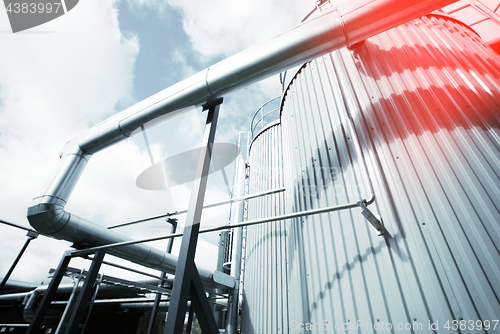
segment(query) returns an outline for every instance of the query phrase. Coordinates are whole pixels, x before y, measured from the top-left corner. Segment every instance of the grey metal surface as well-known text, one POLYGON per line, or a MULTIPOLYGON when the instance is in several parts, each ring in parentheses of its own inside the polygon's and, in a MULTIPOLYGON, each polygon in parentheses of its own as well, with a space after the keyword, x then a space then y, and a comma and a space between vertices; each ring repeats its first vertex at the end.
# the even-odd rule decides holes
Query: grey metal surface
MULTIPOLYGON (((352 50, 344 49, 316 59, 302 68, 285 92, 281 122, 284 147, 287 213, 348 202, 361 197, 367 190, 363 183, 362 161, 366 161, 376 200, 370 208, 381 217, 390 235, 382 238, 365 222, 359 208, 297 219, 286 225, 288 272, 288 314, 291 329, 307 323, 344 326, 361 321, 360 333, 374 333, 373 326, 422 326, 422 332, 430 332, 428 323, 439 323, 439 332, 446 332, 445 323, 497 319, 500 312, 500 207, 500 57, 463 24, 439 16, 427 16, 369 39, 361 46, 352 50), (362 155, 355 151, 355 137, 361 141, 362 155)), ((262 246, 263 259, 273 253, 262 246)), ((259 274, 267 278, 273 275, 264 269, 259 274)), ((277 332, 271 327, 253 330, 277 332)), ((473 333, 487 331, 474 326, 473 333)), ((269 151, 263 150, 260 156, 267 157, 269 151)))
MULTIPOLYGON (((61 153, 60 163, 28 210, 28 218, 32 226, 41 232, 85 246, 93 246, 127 240, 121 236, 65 211, 64 206, 86 165, 90 155, 126 138, 131 133, 146 122, 168 113, 172 116, 183 111, 182 108, 211 101, 227 92, 267 77, 336 49, 353 44, 380 32, 453 2, 453 0, 424 0, 416 2, 411 0, 385 0, 383 1, 359 1, 342 4, 336 9, 296 27, 257 47, 251 48, 225 60, 135 105, 94 127, 65 145, 61 153)), ((112 254, 143 265, 171 273, 175 270, 177 259, 149 246, 141 245, 130 245, 108 251, 112 254)), ((209 271, 200 271, 200 277, 207 282, 212 281, 216 275, 209 271)))
MULTIPOLYGON (((242 321, 241 333, 288 333, 288 320, 287 313, 289 292, 287 283, 286 246, 285 239, 284 220, 247 227, 245 253, 245 272, 243 286, 242 321)), ((250 166, 249 189, 250 193, 263 191, 284 186, 281 127, 278 121, 269 125, 253 140, 250 148, 249 161, 250 166)), ((285 213, 284 193, 279 193, 260 198, 250 199, 248 206, 248 216, 249 220, 279 215, 285 213)))

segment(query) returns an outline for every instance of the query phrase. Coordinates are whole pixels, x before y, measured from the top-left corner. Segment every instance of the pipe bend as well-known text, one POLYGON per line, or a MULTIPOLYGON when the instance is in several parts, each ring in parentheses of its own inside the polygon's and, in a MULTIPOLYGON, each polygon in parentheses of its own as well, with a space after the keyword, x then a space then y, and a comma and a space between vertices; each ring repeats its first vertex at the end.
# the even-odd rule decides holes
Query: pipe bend
POLYGON ((54 235, 63 230, 70 220, 71 214, 67 213, 64 208, 71 194, 88 162, 90 156, 86 153, 77 145, 70 145, 66 144, 61 153, 61 157, 56 167, 39 192, 40 195, 34 198, 27 211, 27 217, 30 225, 40 232, 49 235, 54 235))
MULTIPOLYGON (((34 198, 27 211, 27 217, 31 226, 41 233, 57 239, 63 239, 81 247, 97 246, 127 241, 131 239, 118 233, 79 217, 64 210, 66 204, 78 180, 86 166, 91 155, 83 151, 79 145, 70 142, 63 148, 59 162, 46 183, 39 192, 40 195, 34 198)), ((173 274, 177 265, 178 257, 143 244, 136 244, 127 246, 107 249, 108 253, 148 267, 173 274)), ((218 285, 218 281, 214 281, 214 274, 210 270, 200 269, 200 275, 203 281, 211 285, 218 285)), ((227 277, 222 277, 219 281, 226 283, 227 277)))

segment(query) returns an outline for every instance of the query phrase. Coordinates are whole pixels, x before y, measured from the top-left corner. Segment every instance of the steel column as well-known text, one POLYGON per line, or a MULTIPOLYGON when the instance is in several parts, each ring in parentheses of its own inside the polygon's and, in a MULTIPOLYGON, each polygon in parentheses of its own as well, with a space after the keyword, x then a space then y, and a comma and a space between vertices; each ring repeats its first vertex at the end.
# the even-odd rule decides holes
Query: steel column
POLYGON ((47 289, 45 293, 39 306, 36 311, 33 319, 26 333, 27 334, 37 334, 40 327, 46 312, 51 303, 51 302, 55 295, 58 287, 65 273, 69 263, 72 257, 70 252, 66 252, 61 260, 47 289))
POLYGON ((204 109, 208 109, 208 113, 202 143, 206 150, 201 150, 196 171, 196 176, 191 194, 178 261, 169 309, 164 334, 182 334, 188 299, 190 297, 203 333, 218 333, 219 331, 213 315, 210 309, 209 304, 194 261, 201 216, 212 152, 212 148, 215 136, 216 127, 220 106, 222 99, 219 99, 210 105, 204 106, 204 109))

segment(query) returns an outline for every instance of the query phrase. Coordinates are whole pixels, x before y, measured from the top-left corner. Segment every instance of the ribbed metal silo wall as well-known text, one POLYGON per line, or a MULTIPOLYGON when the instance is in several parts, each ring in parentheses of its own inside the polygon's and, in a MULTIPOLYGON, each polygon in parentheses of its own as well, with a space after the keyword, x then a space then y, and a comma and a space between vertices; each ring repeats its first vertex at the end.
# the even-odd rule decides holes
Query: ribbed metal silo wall
POLYGON ((319 324, 310 332, 320 332, 325 328, 350 328, 337 333, 373 333, 372 325, 388 331, 389 323, 398 333, 397 326, 415 327, 414 332, 432 332, 428 324, 438 322, 439 332, 448 332, 444 327, 446 323, 453 328, 452 320, 467 321, 465 327, 484 332, 477 320, 490 321, 499 318, 500 274, 500 57, 479 39, 476 34, 463 24, 444 17, 429 15, 369 39, 355 50, 343 49, 310 62, 297 73, 285 92, 281 117, 285 173, 287 213, 351 202, 370 197, 369 181, 375 191, 375 202, 368 208, 381 216, 390 235, 378 236, 375 230, 363 217, 359 208, 297 219, 289 224, 287 244, 289 321, 292 330, 308 323, 319 324))
MULTIPOLYGON (((246 234, 245 259, 245 268, 243 288, 242 323, 242 333, 288 333, 287 302, 288 294, 287 287, 285 229, 283 221, 279 221, 247 227, 246 234)), ((274 122, 260 132, 251 143, 249 154, 249 194, 283 187, 283 168, 281 130, 280 122, 274 122)), ((284 214, 284 193, 280 193, 249 200, 248 207, 248 220, 284 214)))

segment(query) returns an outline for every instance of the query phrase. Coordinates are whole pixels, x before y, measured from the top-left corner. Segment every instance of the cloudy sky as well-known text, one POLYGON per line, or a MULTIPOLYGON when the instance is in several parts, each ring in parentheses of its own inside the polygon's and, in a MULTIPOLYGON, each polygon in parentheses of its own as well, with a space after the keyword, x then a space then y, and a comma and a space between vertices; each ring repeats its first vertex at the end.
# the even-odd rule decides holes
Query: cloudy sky
MULTIPOLYGON (((4 6, 0 10, 0 219, 28 227, 26 209, 57 162, 59 152, 65 143, 99 122, 135 103, 229 56, 270 38, 294 26, 314 5, 314 0, 256 0, 250 1, 216 0, 205 1, 157 0, 81 0, 74 9, 55 20, 23 32, 12 34, 4 6)), ((114 146, 93 156, 65 209, 100 225, 106 226, 186 208, 190 192, 191 183, 172 187, 167 191, 151 191, 139 189, 135 184, 135 178, 147 165, 148 155, 140 150, 143 145, 137 137, 114 146)), ((260 105, 280 92, 279 79, 274 77, 224 96, 216 142, 233 142, 238 132, 248 130, 251 116, 260 105)), ((196 109, 161 125, 166 136, 152 139, 151 145, 156 159, 165 158, 199 146, 204 115, 196 109)), ((70 247, 69 243, 41 236, 31 243, 11 278, 35 283, 46 282, 48 269, 56 267, 64 251, 70 247)), ((0 224, 0 278, 6 273, 26 239, 24 231, 0 224)), ((209 269, 215 269, 218 233, 202 237, 198 245, 197 263, 209 269)), ((122 233, 137 239, 169 233, 165 223, 161 220, 135 227, 122 228, 122 233)), ((229 197, 221 172, 210 176, 206 203, 222 200, 229 197)), ((228 207, 205 213, 206 224, 226 223, 228 207)), ((104 272, 124 277, 131 276, 104 266, 104 272)), ((69 265, 80 268, 89 265, 84 260, 75 260, 69 265)), ((161 241, 153 244, 163 250, 167 241, 161 241)), ((227 166, 228 178, 232 179, 232 167, 227 166)))

